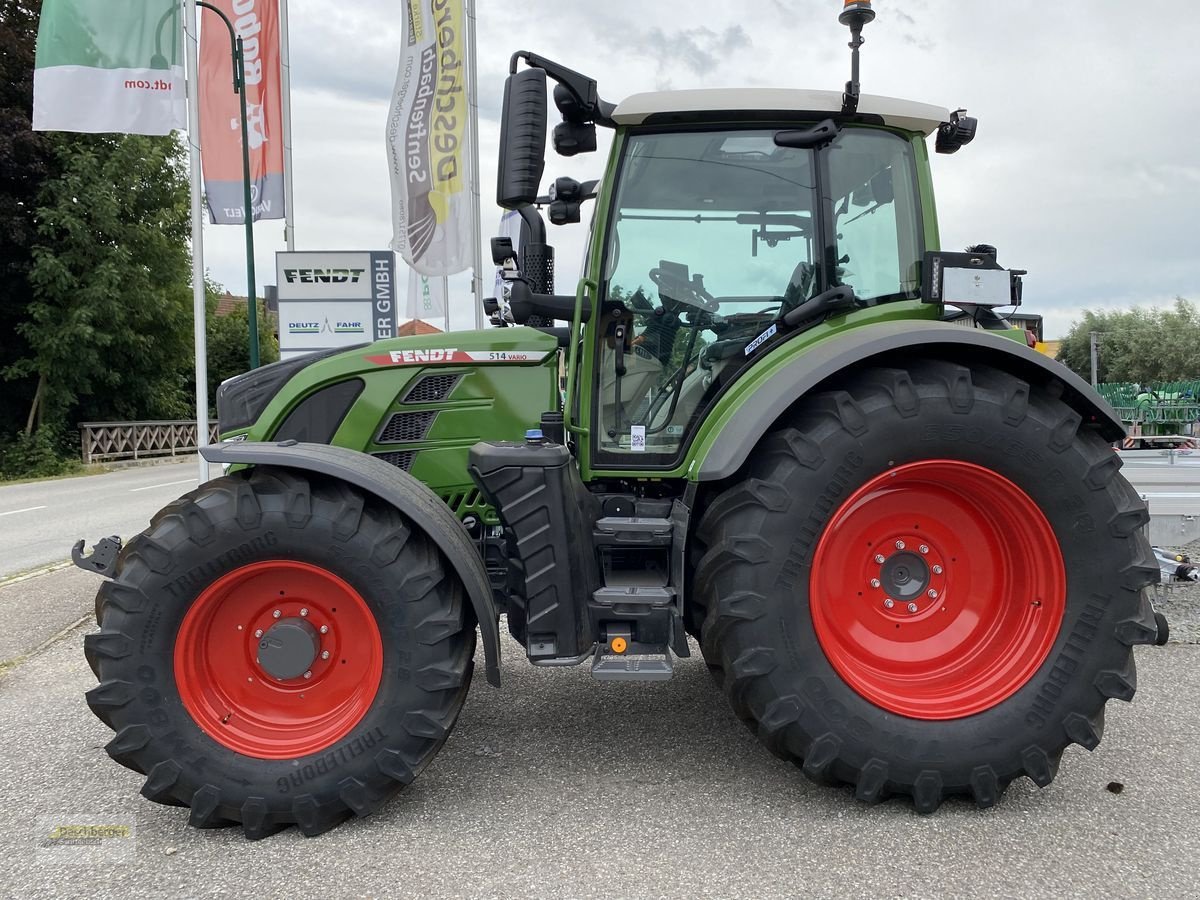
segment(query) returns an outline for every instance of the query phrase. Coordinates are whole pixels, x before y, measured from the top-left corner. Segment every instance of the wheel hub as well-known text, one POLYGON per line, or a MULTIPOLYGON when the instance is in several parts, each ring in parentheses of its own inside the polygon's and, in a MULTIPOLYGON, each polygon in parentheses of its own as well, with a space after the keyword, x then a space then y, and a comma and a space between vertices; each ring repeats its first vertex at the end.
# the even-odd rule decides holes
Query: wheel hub
POLYGON ((370 709, 381 681, 383 664, 382 638, 373 612, 355 588, 326 568, 288 560, 268 560, 243 566, 218 578, 195 598, 178 630, 174 656, 175 679, 182 703, 197 725, 217 742, 244 755, 272 759, 296 758, 323 750, 349 733, 370 709))
POLYGON ((868 700, 895 713, 921 719, 950 719, 971 715, 996 705, 1024 685, 1046 658, 1061 626, 1065 602, 1065 571, 1055 535, 1044 514, 1020 487, 990 469, 956 460, 929 460, 895 467, 868 481, 834 512, 817 546, 810 579, 809 604, 816 635, 830 664, 851 687, 868 700))
POLYGON ((320 637, 316 628, 303 618, 289 618, 279 621, 268 629, 259 640, 256 660, 266 674, 278 680, 288 680, 298 678, 309 672, 320 651, 320 637))
POLYGON ((924 593, 929 582, 929 567, 921 558, 912 552, 900 551, 887 558, 880 568, 879 578, 882 588, 887 595, 899 600, 907 601, 924 593))

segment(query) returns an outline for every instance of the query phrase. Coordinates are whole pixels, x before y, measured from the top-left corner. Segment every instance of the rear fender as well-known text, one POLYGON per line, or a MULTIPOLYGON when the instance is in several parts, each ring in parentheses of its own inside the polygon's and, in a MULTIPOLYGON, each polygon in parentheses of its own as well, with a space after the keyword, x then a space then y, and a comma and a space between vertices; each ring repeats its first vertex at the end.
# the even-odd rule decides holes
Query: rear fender
POLYGON ((1037 384, 1058 383, 1062 388, 1062 399, 1086 421, 1098 426, 1103 439, 1114 442, 1125 436, 1125 429, 1115 412, 1085 381, 1058 362, 1018 342, 983 331, 926 320, 905 320, 862 326, 813 345, 759 379, 749 373, 740 403, 732 410, 706 448, 692 480, 713 481, 731 477, 741 468, 761 438, 797 400, 840 374, 887 360, 889 365, 903 367, 903 359, 941 359, 990 365, 1037 384))
POLYGON ((479 624, 485 651, 487 681, 497 687, 500 683, 499 665, 500 653, 498 617, 486 571, 480 554, 460 522, 442 500, 424 484, 405 472, 381 460, 359 452, 331 445, 285 441, 280 443, 252 442, 223 443, 201 448, 201 455, 210 463, 250 465, 295 469, 322 474, 349 483, 393 506, 416 523, 442 551, 464 586, 479 624))

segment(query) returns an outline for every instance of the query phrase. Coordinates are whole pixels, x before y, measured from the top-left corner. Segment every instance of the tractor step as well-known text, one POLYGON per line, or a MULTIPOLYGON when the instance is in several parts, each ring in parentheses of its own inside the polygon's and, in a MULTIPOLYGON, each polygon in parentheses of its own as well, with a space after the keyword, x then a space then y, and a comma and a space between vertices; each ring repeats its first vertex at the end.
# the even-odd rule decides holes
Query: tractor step
POLYGON ((602 517, 596 521, 593 533, 595 543, 599 546, 664 547, 672 544, 672 522, 665 518, 633 517, 602 517))
POLYGON ((665 610, 673 604, 675 597, 674 587, 640 584, 622 585, 618 584, 599 588, 593 592, 594 605, 601 608, 599 615, 606 618, 617 618, 636 617, 648 615, 654 610, 665 610))
POLYGON ((625 654, 607 653, 602 649, 597 651, 593 659, 591 674, 597 681, 668 681, 673 675, 673 665, 670 653, 664 648, 637 645, 633 644, 625 654))

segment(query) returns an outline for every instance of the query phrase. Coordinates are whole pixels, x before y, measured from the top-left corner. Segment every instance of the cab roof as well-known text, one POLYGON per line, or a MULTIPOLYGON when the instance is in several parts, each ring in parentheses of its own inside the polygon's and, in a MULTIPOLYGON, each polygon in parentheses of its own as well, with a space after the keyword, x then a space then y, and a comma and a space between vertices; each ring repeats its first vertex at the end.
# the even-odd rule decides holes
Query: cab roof
MULTIPOLYGON (((640 93, 632 95, 618 104, 611 118, 618 125, 667 123, 700 118, 761 120, 773 114, 783 114, 789 119, 808 112, 823 118, 842 112, 842 93, 833 91, 759 88, 702 89, 640 93)), ((858 106, 858 117, 879 120, 882 124, 928 135, 950 119, 950 111, 944 107, 870 94, 862 94, 858 106)))

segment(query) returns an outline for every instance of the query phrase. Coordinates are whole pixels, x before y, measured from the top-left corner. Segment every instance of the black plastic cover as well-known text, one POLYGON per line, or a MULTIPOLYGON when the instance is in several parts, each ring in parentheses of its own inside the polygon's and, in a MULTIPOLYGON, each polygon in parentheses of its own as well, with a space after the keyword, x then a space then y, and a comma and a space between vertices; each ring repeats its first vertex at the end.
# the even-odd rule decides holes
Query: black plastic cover
POLYGON ((546 71, 539 68, 526 68, 512 74, 506 79, 502 111, 497 183, 497 204, 503 208, 511 210, 534 202, 537 198, 545 164, 547 121, 546 71))
POLYGON ((356 377, 348 380, 325 386, 304 399, 289 413, 271 439, 278 441, 293 440, 325 444, 331 443, 335 433, 364 387, 364 382, 356 377))
POLYGON ((530 659, 574 657, 584 653, 593 643, 585 604, 599 586, 599 569, 590 536, 599 513, 598 503, 582 484, 571 454, 564 445, 542 441, 521 443, 481 442, 470 449, 468 469, 487 501, 495 508, 509 535, 509 626, 515 637, 524 642, 530 659))

